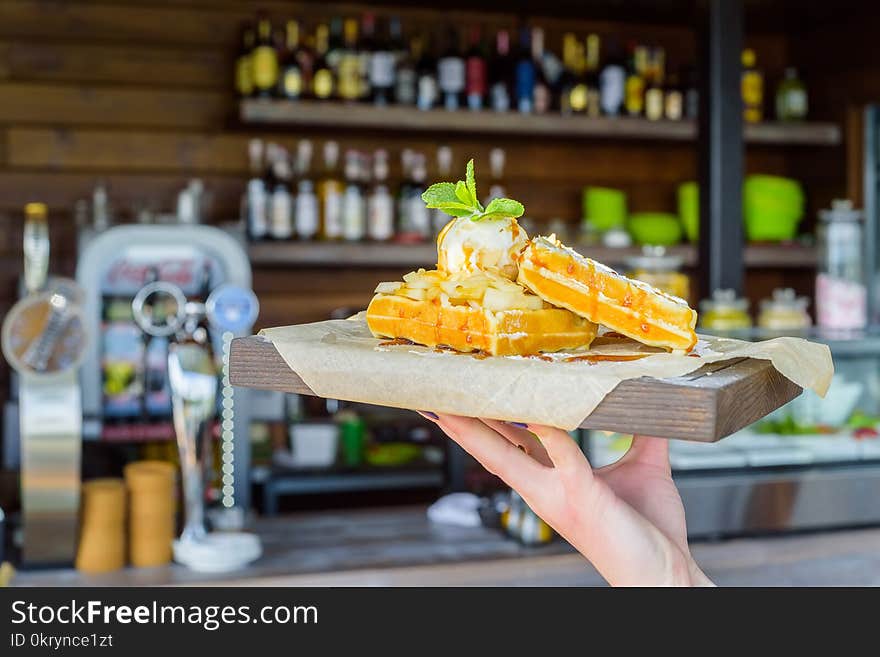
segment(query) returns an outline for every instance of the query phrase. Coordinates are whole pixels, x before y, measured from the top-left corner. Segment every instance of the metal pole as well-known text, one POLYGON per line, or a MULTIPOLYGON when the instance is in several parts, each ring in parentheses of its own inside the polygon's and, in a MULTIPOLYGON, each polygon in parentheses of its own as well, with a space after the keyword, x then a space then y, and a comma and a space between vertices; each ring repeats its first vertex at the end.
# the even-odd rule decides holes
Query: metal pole
POLYGON ((731 288, 742 294, 743 288, 743 248, 742 189, 744 151, 742 135, 742 115, 740 85, 741 75, 740 56, 742 48, 743 13, 741 0, 707 0, 707 10, 700 34, 702 41, 699 132, 700 202, 699 273, 701 296, 706 297, 718 288, 731 288))

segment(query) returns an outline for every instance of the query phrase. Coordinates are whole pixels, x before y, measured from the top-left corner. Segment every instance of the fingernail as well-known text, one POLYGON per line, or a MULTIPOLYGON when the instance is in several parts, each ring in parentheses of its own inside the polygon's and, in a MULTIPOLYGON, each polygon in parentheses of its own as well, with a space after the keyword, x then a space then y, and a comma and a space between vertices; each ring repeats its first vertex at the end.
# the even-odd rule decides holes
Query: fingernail
POLYGON ((511 425, 522 428, 528 428, 528 424, 519 422, 509 422, 511 425))
POLYGON ((435 420, 439 419, 437 414, 427 411, 417 411, 417 412, 426 417, 435 420))

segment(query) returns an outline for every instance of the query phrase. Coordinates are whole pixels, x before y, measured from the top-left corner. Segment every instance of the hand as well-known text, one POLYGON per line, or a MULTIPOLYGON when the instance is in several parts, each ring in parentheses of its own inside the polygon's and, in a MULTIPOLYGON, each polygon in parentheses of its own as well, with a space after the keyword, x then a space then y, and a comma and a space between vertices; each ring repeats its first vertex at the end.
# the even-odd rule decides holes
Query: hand
POLYGON ((667 440, 637 436, 627 454, 619 462, 594 471, 580 448, 566 432, 551 427, 532 425, 523 428, 499 421, 422 413, 487 468, 518 492, 532 509, 589 560, 611 585, 712 585, 691 557, 687 541, 684 508, 671 476, 667 440))

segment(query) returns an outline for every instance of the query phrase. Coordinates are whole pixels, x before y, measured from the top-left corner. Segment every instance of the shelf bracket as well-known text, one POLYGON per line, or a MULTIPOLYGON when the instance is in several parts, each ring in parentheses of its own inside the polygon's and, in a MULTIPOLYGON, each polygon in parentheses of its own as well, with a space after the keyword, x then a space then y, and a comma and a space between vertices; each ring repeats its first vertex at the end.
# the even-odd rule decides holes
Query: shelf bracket
POLYGON ((743 39, 743 9, 741 0, 709 0, 697 33, 701 35, 700 106, 698 141, 699 153, 700 213, 699 262, 700 295, 707 298, 717 288, 731 288, 742 294, 743 287, 743 222, 742 218, 743 134, 740 84, 741 76, 740 57, 743 39))

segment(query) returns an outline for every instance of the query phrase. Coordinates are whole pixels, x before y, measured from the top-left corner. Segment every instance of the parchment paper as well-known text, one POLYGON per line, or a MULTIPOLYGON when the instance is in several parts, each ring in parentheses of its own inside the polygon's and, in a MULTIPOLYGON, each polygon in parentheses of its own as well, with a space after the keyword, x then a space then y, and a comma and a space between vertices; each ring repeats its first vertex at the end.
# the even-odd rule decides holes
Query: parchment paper
POLYGON ((769 359, 777 370, 798 385, 825 396, 834 370, 828 346, 789 336, 756 343, 701 335, 695 350, 700 358, 662 352, 627 339, 600 336, 588 351, 575 351, 550 355, 552 362, 526 357, 496 357, 480 358, 413 345, 381 345, 384 341, 372 337, 361 314, 349 319, 264 329, 260 334, 272 342, 286 362, 318 396, 396 407, 557 426, 567 430, 575 429, 616 385, 626 379, 647 376, 662 378, 681 376, 711 362, 740 357, 769 359), (565 358, 586 353, 634 354, 646 352, 652 355, 636 360, 623 362, 565 362, 565 358))

